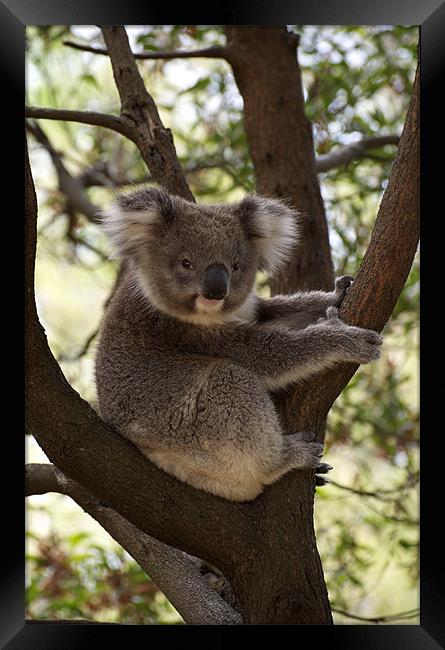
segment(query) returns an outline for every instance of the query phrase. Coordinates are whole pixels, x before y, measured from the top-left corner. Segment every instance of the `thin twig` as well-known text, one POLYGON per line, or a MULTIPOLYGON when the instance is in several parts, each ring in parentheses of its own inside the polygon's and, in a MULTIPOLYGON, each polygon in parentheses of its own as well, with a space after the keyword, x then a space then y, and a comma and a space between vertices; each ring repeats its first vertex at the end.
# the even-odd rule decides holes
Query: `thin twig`
POLYGON ((96 330, 92 332, 85 342, 82 347, 75 355, 71 356, 67 355, 63 353, 57 358, 58 362, 73 362, 78 360, 86 354, 91 344, 96 337, 100 329, 96 329, 96 330))
MULTIPOLYGON (((185 58, 217 58, 228 59, 230 55, 229 48, 222 46, 214 46, 206 48, 189 51, 181 50, 160 51, 147 53, 145 52, 138 53, 132 52, 135 59, 142 60, 172 59, 185 58)), ((108 49, 94 47, 67 40, 63 44, 74 49, 88 52, 96 54, 108 56, 109 54, 108 49)))
POLYGON ((396 494, 415 486, 418 482, 418 477, 412 481, 407 483, 407 485, 392 489, 388 490, 368 491, 347 486, 338 483, 332 480, 329 480, 329 483, 340 489, 356 494, 360 496, 364 496, 378 498, 384 500, 387 495, 396 494))
POLYGON ((109 256, 99 249, 85 240, 78 236, 73 233, 69 233, 69 240, 75 244, 82 246, 93 252, 103 261, 109 261, 109 256))
POLYGON ((50 156, 58 177, 59 188, 66 198, 67 203, 65 207, 69 210, 73 211, 77 211, 85 215, 90 222, 97 223, 98 219, 98 209, 89 199, 85 192, 80 178, 72 175, 68 170, 65 165, 61 155, 54 147, 45 133, 37 123, 33 123, 26 121, 26 127, 33 135, 40 144, 46 149, 50 156))
POLYGON ((414 618, 419 615, 419 609, 414 609, 403 612, 396 614, 384 616, 376 617, 363 617, 358 615, 352 614, 343 610, 332 607, 332 611, 339 614, 352 619, 374 623, 393 622, 397 620, 405 620, 414 618))

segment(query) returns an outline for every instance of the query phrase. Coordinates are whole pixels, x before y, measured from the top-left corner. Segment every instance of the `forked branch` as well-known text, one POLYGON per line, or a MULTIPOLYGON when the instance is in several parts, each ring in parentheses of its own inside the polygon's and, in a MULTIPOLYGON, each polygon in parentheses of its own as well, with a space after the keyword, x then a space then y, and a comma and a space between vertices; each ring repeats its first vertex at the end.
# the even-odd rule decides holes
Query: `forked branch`
POLYGON ((130 47, 127 34, 124 27, 119 26, 101 27, 111 61, 114 77, 121 101, 121 119, 129 125, 136 134, 135 140, 154 180, 162 185, 169 191, 191 201, 195 200, 189 188, 178 160, 173 142, 171 131, 163 126, 154 101, 147 91, 138 69, 130 47))

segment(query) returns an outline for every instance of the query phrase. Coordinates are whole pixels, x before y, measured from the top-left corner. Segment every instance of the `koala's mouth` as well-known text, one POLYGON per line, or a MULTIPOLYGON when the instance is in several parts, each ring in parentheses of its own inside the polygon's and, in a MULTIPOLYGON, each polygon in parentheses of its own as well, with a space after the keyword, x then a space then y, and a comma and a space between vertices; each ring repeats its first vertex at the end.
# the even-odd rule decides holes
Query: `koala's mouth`
POLYGON ((208 299, 201 295, 198 295, 195 300, 196 311, 203 313, 215 313, 221 310, 224 304, 225 299, 208 299))

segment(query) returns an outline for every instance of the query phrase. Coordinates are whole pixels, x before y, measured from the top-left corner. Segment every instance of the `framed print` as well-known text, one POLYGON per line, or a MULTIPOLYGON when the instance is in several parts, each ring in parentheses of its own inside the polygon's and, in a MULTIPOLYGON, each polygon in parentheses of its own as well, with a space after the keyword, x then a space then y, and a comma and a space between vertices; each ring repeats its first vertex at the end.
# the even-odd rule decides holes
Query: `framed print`
MULTIPOLYGON (((2 4, 2 68, 12 88, 25 93, 25 329, 26 505, 12 535, 7 532, 1 609, 2 648, 72 648, 88 645, 94 635, 147 640, 154 633, 178 643, 182 634, 216 644, 253 627, 308 625, 319 642, 366 648, 441 648, 444 642, 443 590, 435 559, 441 556, 436 507, 440 509, 433 439, 426 433, 419 447, 419 392, 426 415, 439 402, 436 385, 424 389, 419 376, 419 235, 421 208, 437 195, 440 164, 431 169, 428 152, 439 148, 440 103, 436 97, 443 54, 444 9, 439 2, 309 5, 224 9, 222 25, 159 24, 161 12, 108 3, 36 4, 10 1, 2 4)), ((435 314, 422 320, 422 369, 441 331, 443 319, 435 314)), ((423 253, 421 270, 433 277, 438 254, 423 253)), ((421 238, 426 250, 442 241, 435 230, 421 238)), ((14 503, 23 497, 16 480, 6 488, 14 503)), ((13 124, 11 102, 7 99, 4 125, 13 124)), ((13 461, 18 466, 24 448, 18 444, 13 461)))

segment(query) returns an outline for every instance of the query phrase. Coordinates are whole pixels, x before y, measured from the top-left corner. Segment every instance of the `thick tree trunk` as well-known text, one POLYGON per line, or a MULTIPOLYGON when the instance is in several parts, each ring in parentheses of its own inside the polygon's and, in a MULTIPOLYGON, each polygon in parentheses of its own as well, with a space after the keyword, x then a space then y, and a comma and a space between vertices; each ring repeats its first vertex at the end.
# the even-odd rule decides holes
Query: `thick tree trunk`
MULTIPOLYGON (((316 171, 311 126, 305 115, 301 76, 296 56, 297 34, 289 34, 285 26, 275 27, 226 27, 229 57, 237 84, 244 100, 244 125, 255 170, 257 191, 262 194, 284 198, 301 212, 301 244, 292 260, 271 282, 272 293, 285 293, 298 289, 333 289, 333 273, 326 218, 316 171)), ((286 478, 279 482, 279 491, 273 489, 268 494, 263 524, 264 530, 258 540, 261 547, 258 552, 265 555, 258 567, 274 558, 278 563, 268 576, 263 572, 248 572, 249 581, 242 585, 237 597, 248 594, 249 608, 253 619, 264 618, 273 623, 330 624, 332 620, 321 564, 316 545, 313 523, 313 474, 300 472, 290 481, 286 478), (262 591, 257 587, 260 580, 265 582, 262 591)), ((287 408, 291 396, 290 392, 283 392, 274 398, 285 429, 289 433, 298 430, 295 410, 287 408)))
POLYGON ((225 29, 229 54, 228 58, 232 66, 236 82, 244 101, 244 125, 255 170, 257 191, 261 194, 284 198, 290 201, 291 205, 303 213, 301 220, 302 228, 301 236, 303 244, 290 264, 272 279, 272 292, 278 293, 301 288, 331 290, 333 286, 333 272, 325 213, 316 171, 311 126, 305 115, 301 76, 296 56, 297 35, 289 33, 285 26, 271 27, 256 27, 232 26, 225 29))
POLYGON ((287 475, 268 490, 251 505, 255 508, 256 529, 249 537, 249 542, 236 564, 224 567, 225 575, 230 579, 246 623, 255 624, 332 624, 332 617, 326 591, 321 563, 318 555, 313 525, 313 499, 314 485, 312 472, 298 472, 287 475))

